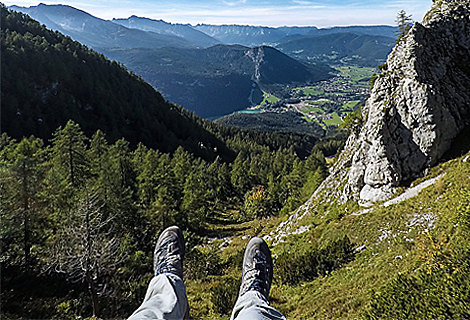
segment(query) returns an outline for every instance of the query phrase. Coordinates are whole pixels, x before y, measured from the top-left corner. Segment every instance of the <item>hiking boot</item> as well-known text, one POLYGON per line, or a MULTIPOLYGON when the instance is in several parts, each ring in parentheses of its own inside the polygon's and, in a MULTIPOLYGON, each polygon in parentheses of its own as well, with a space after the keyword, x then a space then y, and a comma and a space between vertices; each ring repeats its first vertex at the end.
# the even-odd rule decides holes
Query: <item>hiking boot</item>
POLYGON ((172 226, 162 232, 157 242, 154 254, 154 267, 155 275, 159 275, 165 273, 171 273, 176 275, 183 279, 183 260, 185 252, 184 237, 178 226, 172 226))
POLYGON ((269 293, 273 277, 273 264, 270 250, 264 240, 258 237, 256 237, 251 239, 246 248, 243 261, 243 268, 242 266, 243 274, 240 288, 239 297, 249 291, 254 290, 260 292, 268 301, 269 293))

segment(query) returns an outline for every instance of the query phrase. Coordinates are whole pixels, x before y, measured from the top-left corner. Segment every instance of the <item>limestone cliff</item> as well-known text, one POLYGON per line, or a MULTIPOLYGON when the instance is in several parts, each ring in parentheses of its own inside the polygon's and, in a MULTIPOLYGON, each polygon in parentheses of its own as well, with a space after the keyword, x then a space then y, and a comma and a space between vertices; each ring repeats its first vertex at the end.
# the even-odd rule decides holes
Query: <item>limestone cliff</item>
POLYGON ((376 81, 371 94, 363 111, 364 124, 351 134, 335 166, 331 169, 330 176, 319 189, 317 193, 325 192, 330 195, 334 191, 341 200, 353 199, 368 203, 384 200, 391 196, 395 188, 422 175, 428 168, 436 163, 450 147, 453 140, 470 122, 470 1, 436 0, 422 22, 414 25, 407 35, 402 38, 388 57, 386 67, 376 81))

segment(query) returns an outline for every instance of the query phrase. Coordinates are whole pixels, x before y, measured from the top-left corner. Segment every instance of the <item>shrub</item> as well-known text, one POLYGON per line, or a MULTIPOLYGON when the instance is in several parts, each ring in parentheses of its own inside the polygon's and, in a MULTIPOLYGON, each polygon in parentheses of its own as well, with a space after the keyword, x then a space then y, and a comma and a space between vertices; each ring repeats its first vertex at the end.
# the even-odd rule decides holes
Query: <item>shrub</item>
POLYGON ((211 301, 214 306, 214 311, 220 314, 230 314, 236 302, 238 295, 239 288, 240 284, 240 280, 232 277, 224 277, 221 281, 211 288, 211 301))
POLYGON ((186 279, 196 280, 200 280, 204 279, 209 276, 221 275, 223 270, 223 264, 221 260, 218 252, 213 248, 209 248, 209 250, 203 251, 198 248, 194 248, 186 254, 184 261, 184 271, 186 279))
POLYGON ((359 126, 360 127, 361 126, 363 122, 362 113, 362 107, 359 107, 357 110, 348 114, 347 115, 340 126, 340 128, 344 129, 348 129, 350 130, 355 127, 359 126))
POLYGON ((254 187, 249 191, 245 195, 245 199, 243 211, 247 219, 250 220, 253 218, 261 218, 269 216, 272 214, 272 204, 269 198, 269 194, 262 185, 259 185, 254 187))
POLYGON ((374 86, 377 79, 378 79, 379 75, 377 73, 373 73, 373 74, 370 79, 370 81, 369 79, 370 89, 373 89, 374 86))
POLYGON ((277 269, 275 273, 283 284, 295 285, 302 281, 312 281, 319 276, 322 276, 340 268, 355 259, 355 255, 354 246, 346 235, 344 238, 334 242, 323 249, 315 249, 300 253, 294 250, 281 254, 276 261, 276 267, 277 269))

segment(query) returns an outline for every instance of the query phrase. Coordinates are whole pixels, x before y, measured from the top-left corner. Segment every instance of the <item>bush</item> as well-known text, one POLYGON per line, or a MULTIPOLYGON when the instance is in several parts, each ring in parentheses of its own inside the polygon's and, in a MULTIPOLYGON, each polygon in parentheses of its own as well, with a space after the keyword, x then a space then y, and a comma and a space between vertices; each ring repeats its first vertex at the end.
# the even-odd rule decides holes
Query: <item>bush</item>
POLYGON ((207 276, 211 276, 222 275, 223 267, 224 267, 219 254, 216 250, 211 248, 206 251, 202 251, 198 248, 195 248, 186 254, 184 262, 184 271, 186 279, 197 280, 201 280, 207 278, 207 276))
POLYGON ((211 301, 214 306, 214 311, 220 314, 230 314, 237 300, 240 283, 240 279, 238 279, 231 277, 225 277, 213 287, 211 289, 211 301))
POLYGON ((279 256, 276 261, 276 267, 277 269, 275 273, 283 284, 295 285, 302 281, 312 281, 319 276, 322 276, 340 268, 346 264, 354 260, 355 256, 354 246, 346 235, 344 238, 334 242, 323 249, 315 249, 301 253, 293 250, 284 253, 279 256))
POLYGON ((245 194, 245 199, 243 211, 248 221, 255 218, 261 218, 270 216, 272 213, 272 204, 269 198, 269 194, 262 185, 257 185, 245 194))
POLYGON ((343 129, 347 129, 350 130, 355 127, 357 126, 361 126, 363 122, 362 113, 362 107, 359 107, 356 111, 349 113, 344 119, 342 123, 339 127, 343 129))

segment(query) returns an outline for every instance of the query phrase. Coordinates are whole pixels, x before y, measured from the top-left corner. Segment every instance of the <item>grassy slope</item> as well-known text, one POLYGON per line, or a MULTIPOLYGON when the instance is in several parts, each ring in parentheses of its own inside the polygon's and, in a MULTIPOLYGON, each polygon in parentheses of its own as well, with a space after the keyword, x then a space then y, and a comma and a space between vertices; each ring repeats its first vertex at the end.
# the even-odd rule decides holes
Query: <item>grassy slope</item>
MULTIPOLYGON (((272 303, 290 319, 348 319, 360 317, 370 300, 373 289, 378 289, 393 279, 399 274, 413 274, 431 263, 428 257, 442 255, 444 251, 453 252, 459 247, 469 247, 469 240, 464 237, 461 229, 456 223, 460 205, 469 201, 461 191, 470 188, 470 155, 444 163, 432 169, 430 175, 426 179, 446 172, 445 176, 434 184, 423 190, 415 197, 388 207, 375 206, 371 212, 360 214, 361 209, 354 202, 342 205, 322 203, 314 204, 314 211, 295 225, 311 225, 310 230, 302 234, 288 237, 286 242, 272 247, 274 257, 285 250, 300 250, 308 244, 321 247, 346 235, 358 246, 365 246, 354 261, 327 276, 318 278, 311 282, 292 287, 280 284, 276 277, 271 292, 272 303), (412 218, 436 217, 434 227, 430 228, 422 221, 411 226, 412 218)), ((262 221, 255 221, 241 225, 223 227, 231 229, 232 243, 220 253, 223 261, 243 250, 249 239, 243 235, 265 235, 272 231, 286 216, 262 221)), ((204 281, 188 281, 188 291, 193 317, 197 318, 205 314, 209 314, 205 319, 228 319, 228 316, 219 316, 213 309, 210 293, 210 287, 216 285, 221 277, 213 277, 204 281)), ((237 278, 241 276, 240 268, 233 265, 224 270, 224 274, 237 278)))

